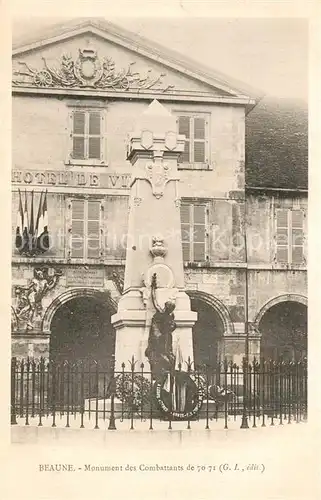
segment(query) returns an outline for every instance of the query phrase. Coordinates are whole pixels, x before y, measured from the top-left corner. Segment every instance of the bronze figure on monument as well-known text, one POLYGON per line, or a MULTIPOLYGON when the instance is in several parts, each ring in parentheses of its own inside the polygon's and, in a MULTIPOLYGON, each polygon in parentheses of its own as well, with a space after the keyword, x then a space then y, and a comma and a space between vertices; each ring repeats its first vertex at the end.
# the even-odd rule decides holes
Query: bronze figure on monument
POLYGON ((149 361, 154 378, 157 378, 166 371, 170 371, 174 365, 175 359, 172 348, 172 333, 176 328, 176 324, 174 320, 174 314, 175 304, 171 301, 166 301, 163 309, 159 304, 156 296, 157 280, 156 273, 154 273, 152 277, 151 290, 152 301, 156 311, 153 316, 149 333, 148 345, 145 354, 149 361))

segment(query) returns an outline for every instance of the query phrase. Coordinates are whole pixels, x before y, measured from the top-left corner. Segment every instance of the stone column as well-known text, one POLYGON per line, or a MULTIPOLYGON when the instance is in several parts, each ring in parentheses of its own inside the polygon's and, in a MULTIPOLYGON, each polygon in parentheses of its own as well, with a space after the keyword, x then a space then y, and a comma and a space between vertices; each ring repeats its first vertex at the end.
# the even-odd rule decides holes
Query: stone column
POLYGON ((175 117, 168 112, 158 101, 153 101, 147 109, 139 118, 129 142, 128 157, 133 166, 130 200, 124 290, 118 306, 118 312, 111 318, 116 331, 116 369, 120 369, 122 362, 128 363, 133 355, 138 362, 147 362, 144 353, 147 345, 150 323, 155 310, 152 304, 150 293, 151 277, 154 272, 157 276, 157 296, 162 307, 166 300, 174 299, 176 306, 174 313, 177 327, 173 335, 173 345, 174 355, 178 344, 183 361, 193 357, 192 328, 198 315, 190 310, 190 300, 185 291, 180 222, 179 174, 177 168, 178 157, 184 149, 184 137, 177 134, 175 117))

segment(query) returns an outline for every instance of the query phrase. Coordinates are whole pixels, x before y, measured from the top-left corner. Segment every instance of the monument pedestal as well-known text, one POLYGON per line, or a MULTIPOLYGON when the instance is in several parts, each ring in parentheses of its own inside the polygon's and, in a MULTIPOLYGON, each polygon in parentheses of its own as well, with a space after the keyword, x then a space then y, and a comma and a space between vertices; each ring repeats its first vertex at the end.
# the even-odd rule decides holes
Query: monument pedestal
POLYGON ((156 275, 157 285, 156 295, 160 310, 164 309, 166 301, 175 304, 175 318, 176 328, 173 333, 173 354, 179 353, 179 361, 183 363, 193 359, 192 328, 198 315, 190 309, 190 300, 185 291, 180 219, 179 176, 177 168, 178 157, 184 150, 185 137, 177 134, 175 117, 168 112, 159 102, 153 101, 137 122, 135 130, 130 140, 128 157, 134 168, 131 186, 126 261, 123 293, 118 305, 118 312, 111 318, 116 331, 116 350, 115 355, 116 371, 120 371, 124 362, 127 370, 133 356, 137 363, 136 371, 143 362, 146 370, 150 369, 145 354, 151 326, 156 307, 151 296, 152 277, 156 275))

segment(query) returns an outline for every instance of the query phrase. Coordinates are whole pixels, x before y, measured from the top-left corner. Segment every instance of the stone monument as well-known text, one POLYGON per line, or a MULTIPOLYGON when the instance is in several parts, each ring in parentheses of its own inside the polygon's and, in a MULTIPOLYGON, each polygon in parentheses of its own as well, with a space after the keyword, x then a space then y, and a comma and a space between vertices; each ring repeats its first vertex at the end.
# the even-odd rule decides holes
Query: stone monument
POLYGON ((197 318, 197 313, 191 311, 189 298, 185 291, 181 236, 178 159, 184 148, 184 136, 177 134, 176 118, 162 105, 155 99, 138 119, 134 131, 129 139, 128 156, 133 168, 130 199, 126 261, 123 293, 119 301, 117 313, 111 318, 116 331, 115 369, 120 370, 123 362, 127 365, 133 356, 138 363, 137 370, 142 361, 148 368, 148 361, 146 354, 151 326, 163 312, 175 318, 175 325, 172 329, 172 352, 176 363, 181 362, 184 370, 184 362, 193 358, 192 328, 197 318))

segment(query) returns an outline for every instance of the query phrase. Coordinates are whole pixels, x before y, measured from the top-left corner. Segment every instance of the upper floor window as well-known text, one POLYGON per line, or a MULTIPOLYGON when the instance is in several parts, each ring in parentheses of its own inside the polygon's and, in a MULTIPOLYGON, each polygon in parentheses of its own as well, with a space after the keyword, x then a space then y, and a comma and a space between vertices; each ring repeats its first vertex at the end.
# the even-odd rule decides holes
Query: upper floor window
POLYGON ((90 259, 99 259, 101 254, 101 224, 100 220, 101 206, 101 202, 98 200, 75 199, 71 201, 71 247, 70 254, 71 258, 90 259))
POLYGON ((194 167, 209 168, 209 150, 208 146, 209 142, 208 123, 208 119, 205 115, 197 114, 189 114, 183 115, 178 116, 178 133, 184 135, 185 135, 185 148, 179 159, 179 163, 184 165, 184 167, 189 165, 194 167))
POLYGON ((291 264, 300 264, 304 263, 304 212, 299 209, 276 209, 276 260, 278 263, 291 264))
POLYGON ((181 232, 182 236, 183 258, 184 262, 206 262, 208 258, 208 208, 206 203, 199 202, 191 203, 183 202, 181 206, 181 232))
POLYGON ((100 164, 104 162, 103 123, 104 118, 102 110, 91 109, 87 110, 83 109, 76 109, 70 113, 70 141, 69 161, 76 163, 84 163, 93 164, 98 163, 100 164))

